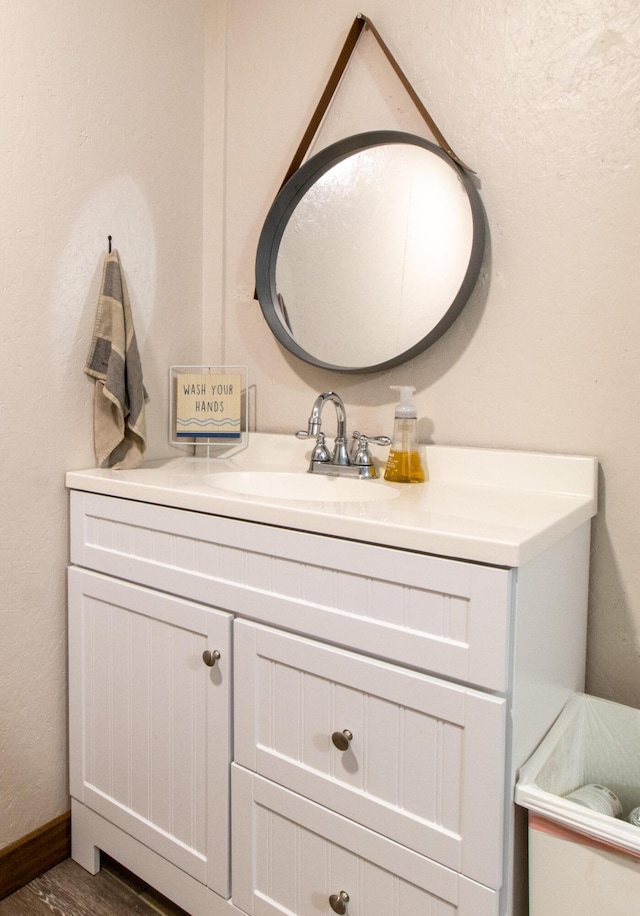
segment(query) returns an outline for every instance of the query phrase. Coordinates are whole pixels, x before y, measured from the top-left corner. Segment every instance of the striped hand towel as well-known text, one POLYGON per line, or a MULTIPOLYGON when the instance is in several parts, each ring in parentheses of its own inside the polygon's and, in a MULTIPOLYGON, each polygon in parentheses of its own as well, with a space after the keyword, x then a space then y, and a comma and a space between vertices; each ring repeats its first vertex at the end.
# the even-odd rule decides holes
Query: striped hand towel
POLYGON ((148 396, 143 384, 142 370, 129 300, 117 250, 113 250, 105 258, 92 341, 84 372, 95 379, 94 408, 94 446, 98 467, 134 468, 141 462, 146 448, 145 406, 148 396))

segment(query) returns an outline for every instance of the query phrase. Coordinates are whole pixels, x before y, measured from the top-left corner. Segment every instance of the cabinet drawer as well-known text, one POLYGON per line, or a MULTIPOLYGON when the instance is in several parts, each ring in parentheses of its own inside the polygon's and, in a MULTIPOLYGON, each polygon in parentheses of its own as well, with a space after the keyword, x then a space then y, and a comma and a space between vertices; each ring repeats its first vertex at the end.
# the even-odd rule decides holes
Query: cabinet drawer
POLYGON ((346 913, 350 916, 416 916, 497 916, 499 904, 498 894, 347 819, 233 764, 232 780, 233 818, 238 827, 233 836, 232 865, 233 903, 250 916, 301 916, 334 915, 328 898, 343 891, 349 895, 346 913))
POLYGON ((203 514, 81 492, 72 492, 72 563, 209 604, 260 621, 459 680, 499 691, 507 690, 511 573, 507 570, 203 514))
POLYGON ((255 624, 236 620, 234 626, 235 712, 235 758, 236 762, 475 880, 496 889, 501 885, 505 755, 505 700, 479 693, 426 675, 255 624))

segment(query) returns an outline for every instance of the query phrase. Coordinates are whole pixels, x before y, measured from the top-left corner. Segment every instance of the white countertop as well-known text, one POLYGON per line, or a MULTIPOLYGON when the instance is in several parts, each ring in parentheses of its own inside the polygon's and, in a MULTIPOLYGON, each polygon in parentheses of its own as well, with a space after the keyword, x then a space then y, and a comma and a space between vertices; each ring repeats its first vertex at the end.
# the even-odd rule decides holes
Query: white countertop
MULTIPOLYGON (((306 473, 310 444, 293 436, 251 433, 248 448, 228 459, 176 458, 146 462, 135 470, 90 469, 68 472, 66 481, 68 488, 345 538, 506 567, 520 566, 597 513, 597 459, 586 457, 426 445, 423 455, 429 479, 425 484, 386 484, 398 491, 397 498, 380 501, 346 502, 277 499, 225 492, 206 483, 208 475, 238 471, 277 471, 306 473)), ((373 482, 359 481, 358 486, 369 487, 373 482)))

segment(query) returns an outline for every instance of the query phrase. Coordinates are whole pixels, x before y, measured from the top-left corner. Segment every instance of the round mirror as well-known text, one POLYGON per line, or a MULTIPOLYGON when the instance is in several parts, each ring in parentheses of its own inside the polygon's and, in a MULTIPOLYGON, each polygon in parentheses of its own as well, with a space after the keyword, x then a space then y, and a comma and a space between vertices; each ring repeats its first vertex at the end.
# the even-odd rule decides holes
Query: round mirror
POLYGON ((351 136, 330 146, 308 160, 281 189, 267 217, 259 242, 256 263, 256 290, 263 314, 276 338, 295 355, 316 366, 343 372, 369 372, 385 369, 409 359, 431 345, 452 324, 466 302, 477 280, 484 251, 484 218, 481 201, 468 175, 439 147, 419 137, 395 131, 378 131, 351 136))

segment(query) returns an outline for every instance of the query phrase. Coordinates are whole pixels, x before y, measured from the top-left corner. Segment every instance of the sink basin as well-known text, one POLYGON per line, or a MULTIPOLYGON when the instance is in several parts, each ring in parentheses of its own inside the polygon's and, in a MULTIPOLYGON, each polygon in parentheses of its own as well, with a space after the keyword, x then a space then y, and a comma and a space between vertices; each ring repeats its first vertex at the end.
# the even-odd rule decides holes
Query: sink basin
POLYGON ((208 485, 227 492, 255 497, 304 501, 330 502, 368 502, 395 499, 399 494, 398 490, 380 481, 361 480, 349 478, 314 475, 303 472, 232 471, 210 474, 204 479, 208 485))

